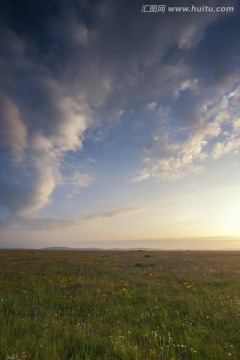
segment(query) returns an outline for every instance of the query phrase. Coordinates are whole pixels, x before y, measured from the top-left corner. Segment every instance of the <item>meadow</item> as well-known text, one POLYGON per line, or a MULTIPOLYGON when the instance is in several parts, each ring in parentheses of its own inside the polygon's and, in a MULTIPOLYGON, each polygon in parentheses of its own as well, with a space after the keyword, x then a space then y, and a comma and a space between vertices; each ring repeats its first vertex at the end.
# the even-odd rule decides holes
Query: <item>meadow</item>
POLYGON ((7 360, 23 359, 36 360, 148 360, 156 359, 165 360, 179 360, 186 359, 203 360, 240 359, 240 252, 195 252, 191 251, 175 252, 125 251, 67 251, 1 250, 0 255, 0 359, 7 360))

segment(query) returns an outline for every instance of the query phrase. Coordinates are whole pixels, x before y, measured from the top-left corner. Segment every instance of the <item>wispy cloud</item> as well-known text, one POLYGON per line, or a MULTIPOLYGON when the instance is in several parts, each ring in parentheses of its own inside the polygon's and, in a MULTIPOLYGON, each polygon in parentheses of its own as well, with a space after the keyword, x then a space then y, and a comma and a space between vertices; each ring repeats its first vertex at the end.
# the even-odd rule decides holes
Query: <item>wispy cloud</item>
POLYGON ((133 208, 129 207, 131 208, 123 208, 109 211, 102 213, 93 214, 85 217, 84 219, 83 217, 83 221, 91 221, 101 219, 110 219, 128 215, 144 211, 144 209, 142 208, 133 208))
POLYGON ((19 217, 15 217, 11 219, 0 219, 0 227, 6 227, 17 230, 18 229, 24 229, 41 230, 45 231, 53 229, 73 228, 77 227, 81 227, 87 224, 98 220, 102 220, 109 221, 116 218, 130 215, 144 211, 144 208, 138 208, 130 207, 126 208, 117 209, 101 213, 97 213, 89 215, 84 215, 90 211, 87 211, 82 213, 83 216, 69 219, 65 218, 48 218, 33 216, 27 218, 19 217))
POLYGON ((138 175, 130 180, 132 182, 142 181, 150 178, 174 180, 181 178, 191 173, 200 173, 204 168, 205 161, 210 158, 217 160, 221 157, 228 154, 238 154, 240 149, 240 132, 239 121, 240 113, 238 104, 239 102, 239 86, 237 82, 237 85, 231 85, 227 92, 223 95, 216 92, 217 95, 211 99, 201 98, 197 108, 194 109, 197 128, 193 122, 192 127, 175 127, 173 137, 171 126, 167 131, 165 126, 165 136, 155 136, 152 144, 150 148, 146 149, 147 156, 143 160, 144 167, 138 175), (185 139, 179 142, 179 138, 185 139))

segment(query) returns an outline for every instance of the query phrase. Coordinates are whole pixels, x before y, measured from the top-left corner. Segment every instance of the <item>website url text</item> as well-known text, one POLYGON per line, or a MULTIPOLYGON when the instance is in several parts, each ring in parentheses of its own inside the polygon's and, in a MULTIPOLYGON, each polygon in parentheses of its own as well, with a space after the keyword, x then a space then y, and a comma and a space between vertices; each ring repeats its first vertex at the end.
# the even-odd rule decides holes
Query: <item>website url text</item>
POLYGON ((205 13, 203 12, 208 13, 213 12, 222 13, 226 12, 229 13, 234 12, 234 7, 229 7, 219 6, 217 7, 204 5, 200 6, 194 6, 196 5, 188 6, 179 6, 181 7, 176 6, 156 5, 142 5, 142 7, 141 12, 148 13, 163 13, 167 12, 172 13, 176 12, 177 13, 205 13))

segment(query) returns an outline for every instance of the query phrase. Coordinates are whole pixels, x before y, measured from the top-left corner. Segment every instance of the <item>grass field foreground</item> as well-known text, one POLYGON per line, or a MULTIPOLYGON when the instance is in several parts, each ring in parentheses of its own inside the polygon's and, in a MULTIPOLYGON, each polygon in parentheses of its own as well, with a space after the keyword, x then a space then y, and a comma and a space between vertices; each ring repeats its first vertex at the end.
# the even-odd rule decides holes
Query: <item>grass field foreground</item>
POLYGON ((148 360, 156 359, 167 360, 180 360, 184 359, 205 360, 240 359, 240 252, 191 252, 107 251, 27 251, 4 250, 0 252, 0 360, 26 359, 33 360, 148 360))

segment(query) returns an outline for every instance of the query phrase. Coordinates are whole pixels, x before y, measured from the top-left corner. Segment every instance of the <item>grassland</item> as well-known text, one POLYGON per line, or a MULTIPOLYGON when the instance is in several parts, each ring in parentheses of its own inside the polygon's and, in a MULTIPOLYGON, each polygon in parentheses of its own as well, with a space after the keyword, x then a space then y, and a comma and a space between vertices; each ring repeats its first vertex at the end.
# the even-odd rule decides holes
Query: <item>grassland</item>
POLYGON ((160 252, 60 251, 9 251, 5 250, 0 252, 0 359, 61 360, 73 359, 86 360, 138 360, 149 360, 154 359, 169 360, 186 359, 203 360, 240 359, 240 252, 160 252))

